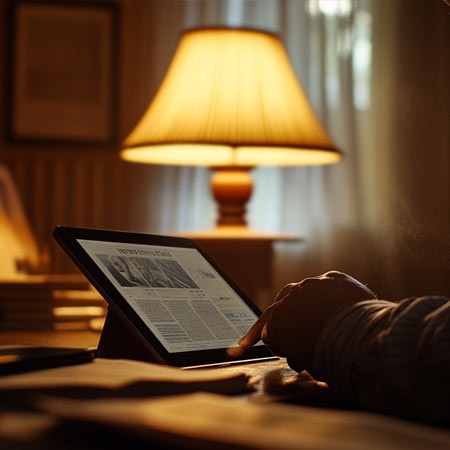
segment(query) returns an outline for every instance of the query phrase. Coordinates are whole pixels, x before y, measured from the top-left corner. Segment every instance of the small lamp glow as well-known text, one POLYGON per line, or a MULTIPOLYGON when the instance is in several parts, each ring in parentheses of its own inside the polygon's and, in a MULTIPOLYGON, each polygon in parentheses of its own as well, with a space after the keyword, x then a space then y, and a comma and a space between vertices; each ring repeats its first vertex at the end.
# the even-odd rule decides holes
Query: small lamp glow
POLYGON ((41 266, 41 262, 36 241, 32 233, 22 206, 21 201, 12 177, 8 169, 0 163, 0 247, 1 251, 0 266, 0 279, 24 278, 28 273, 38 271, 41 266))
POLYGON ((182 36, 169 69, 154 99, 137 125, 125 141, 121 153, 123 159, 134 162, 175 165, 203 165, 213 168, 212 185, 213 196, 219 205, 218 227, 230 226, 246 228, 245 214, 246 204, 252 193, 251 169, 256 166, 287 166, 332 164, 341 160, 341 154, 331 141, 313 111, 296 77, 280 39, 273 34, 254 30, 226 28, 204 28, 186 31, 182 36))

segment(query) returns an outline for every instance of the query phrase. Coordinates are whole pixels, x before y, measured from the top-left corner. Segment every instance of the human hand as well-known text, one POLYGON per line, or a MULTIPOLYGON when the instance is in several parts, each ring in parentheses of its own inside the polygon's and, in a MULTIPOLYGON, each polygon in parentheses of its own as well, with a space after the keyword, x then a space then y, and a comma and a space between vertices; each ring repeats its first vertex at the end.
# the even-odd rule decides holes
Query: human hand
POLYGON ((300 371, 304 369, 310 370, 312 363, 316 342, 326 322, 335 311, 344 305, 364 300, 376 298, 375 294, 364 285, 355 279, 341 272, 331 271, 317 277, 307 278, 300 282, 288 284, 278 293, 274 302, 260 317, 242 339, 238 343, 244 347, 251 346, 262 340, 273 353, 279 356, 286 357, 289 365, 295 370, 300 371))

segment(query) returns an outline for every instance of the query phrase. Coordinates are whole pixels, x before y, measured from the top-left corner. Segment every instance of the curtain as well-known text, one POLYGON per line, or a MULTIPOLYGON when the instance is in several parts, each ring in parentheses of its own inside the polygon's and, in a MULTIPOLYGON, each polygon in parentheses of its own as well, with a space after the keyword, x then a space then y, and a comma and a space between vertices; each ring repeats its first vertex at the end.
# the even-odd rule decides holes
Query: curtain
POLYGON ((370 186, 366 186, 367 175, 372 169, 375 155, 367 152, 365 134, 368 127, 368 114, 371 104, 372 32, 373 13, 370 1, 359 1, 343 0, 334 2, 314 0, 307 2, 288 1, 282 2, 284 19, 282 29, 286 44, 299 78, 317 114, 337 145, 344 153, 344 160, 336 166, 307 168, 280 169, 281 182, 279 208, 280 226, 289 233, 299 235, 305 239, 297 246, 287 245, 279 251, 278 270, 279 285, 293 279, 297 279, 335 269, 346 271, 363 280, 371 279, 371 262, 369 219, 366 205, 371 203, 370 186))
MULTIPOLYGON (((285 283, 332 269, 344 270, 367 282, 380 296, 388 298, 425 293, 450 294, 450 166, 449 93, 450 65, 447 45, 450 40, 449 8, 443 0, 326 0, 200 1, 137 2, 142 13, 140 32, 150 40, 157 32, 158 40, 154 44, 159 50, 148 59, 152 64, 147 73, 156 66, 161 77, 172 55, 177 35, 173 30, 196 25, 223 25, 263 27, 281 34, 297 74, 315 110, 335 142, 346 156, 337 166, 312 168, 254 169, 256 187, 248 215, 250 224, 254 229, 287 233, 301 238, 300 243, 277 244, 275 290, 285 283), (158 18, 157 30, 150 31, 144 21, 151 15, 155 24, 155 8, 164 14, 165 20, 158 18)), ((209 197, 207 169, 184 168, 146 169, 152 175, 142 188, 149 196, 147 213, 141 213, 140 222, 147 230, 162 232, 206 229, 213 225, 214 206, 209 197)), ((140 85, 143 111, 159 81, 154 78, 152 87, 140 85)), ((142 112, 136 108, 136 119, 142 112)))
POLYGON ((312 169, 301 168, 284 171, 282 177, 280 227, 306 237, 298 249, 286 248, 279 253, 278 271, 279 283, 334 268, 347 271, 368 283, 381 297, 394 298, 426 294, 450 294, 450 86, 448 82, 450 73, 450 22, 449 7, 442 0, 397 0, 387 3, 375 1, 310 1, 305 17, 300 2, 288 1, 284 3, 284 32, 291 57, 313 105, 335 141, 345 154, 345 160, 338 166, 312 169))
POLYGON ((371 231, 375 239, 373 247, 374 273, 378 272, 379 285, 390 295, 395 297, 412 295, 433 294, 450 295, 450 82, 450 53, 447 46, 450 41, 450 6, 442 0, 395 0, 388 15, 380 2, 373 1, 374 12, 373 102, 370 113, 366 152, 377 156, 370 172, 371 180, 367 189, 372 189, 371 216, 371 231))

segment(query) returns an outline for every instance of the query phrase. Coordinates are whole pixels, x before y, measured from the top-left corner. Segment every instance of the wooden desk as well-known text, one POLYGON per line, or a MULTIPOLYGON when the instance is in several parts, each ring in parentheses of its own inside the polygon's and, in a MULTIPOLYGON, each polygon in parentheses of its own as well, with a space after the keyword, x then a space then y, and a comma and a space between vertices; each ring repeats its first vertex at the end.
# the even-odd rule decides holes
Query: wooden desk
MULTIPOLYGON (((6 406, 0 401, 0 448, 6 450, 110 450, 116 448, 126 448, 130 450, 163 450, 184 449, 185 445, 176 447, 142 440, 126 433, 116 431, 113 429, 94 426, 85 423, 67 422, 63 423, 46 414, 30 410, 19 402, 12 409, 10 404, 6 406)), ((96 345, 100 333, 92 331, 0 331, 0 344, 15 344, 87 347, 96 345)), ((262 375, 261 370, 266 370, 256 363, 250 372, 251 377, 262 375)), ((223 367, 224 372, 239 372, 239 366, 223 367)), ((286 367, 283 360, 271 362, 274 369, 280 367, 286 367)))
MULTIPOLYGON (((450 449, 450 432, 379 415, 332 410, 329 405, 300 406, 274 404, 274 399, 249 395, 238 396, 233 398, 216 395, 213 399, 214 403, 192 403, 192 397, 158 397, 151 400, 153 409, 147 413, 151 424, 155 416, 160 418, 169 413, 166 427, 152 429, 148 422, 142 422, 147 430, 141 437, 130 423, 121 429, 114 425, 109 426, 89 423, 85 421, 62 421, 51 415, 28 408, 15 399, 13 404, 0 398, 0 449, 5 450, 109 450, 119 448, 130 450, 171 450, 191 448, 222 449, 250 448, 263 450, 272 449, 314 448, 341 449, 345 448, 399 450, 450 449), (191 431, 198 431, 201 442, 192 438, 191 431), (170 425, 175 424, 179 433, 175 434, 170 425), (235 438, 239 438, 242 445, 236 444, 235 438), (206 426, 200 428, 198 420, 206 426), (185 426, 194 423, 192 429, 185 426)), ((52 333, 37 332, 27 333, 0 332, 2 342, 83 345, 93 344, 96 334, 57 331, 52 333)), ((121 419, 125 416, 123 399, 115 403, 114 416, 121 419)), ((138 408, 142 399, 135 399, 127 410, 129 415, 138 408)), ((71 408, 76 412, 80 406, 79 402, 76 406, 63 404, 64 413, 71 408)), ((105 409, 109 416, 112 407, 109 399, 105 409)), ((29 399, 32 394, 25 392, 29 399)))

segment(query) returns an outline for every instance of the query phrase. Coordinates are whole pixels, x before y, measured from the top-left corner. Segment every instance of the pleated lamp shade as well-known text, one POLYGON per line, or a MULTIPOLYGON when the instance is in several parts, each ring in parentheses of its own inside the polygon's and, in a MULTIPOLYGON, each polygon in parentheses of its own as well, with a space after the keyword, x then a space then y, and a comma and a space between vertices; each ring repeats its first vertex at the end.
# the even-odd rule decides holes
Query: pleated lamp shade
MULTIPOLYGON (((141 119, 124 142, 120 157, 129 161, 156 164, 210 166, 223 178, 231 179, 224 173, 231 169, 239 178, 246 177, 245 172, 256 166, 278 166, 319 165, 337 163, 341 158, 341 153, 335 146, 318 120, 305 95, 296 77, 280 39, 275 34, 249 29, 217 28, 202 28, 187 31, 183 34, 169 69, 155 97, 141 119)), ((234 217, 219 218, 218 224, 246 225, 242 215, 246 205, 240 205, 241 212, 234 217)), ((245 191, 252 191, 251 183, 247 178, 245 191)), ((214 192, 214 197, 220 202, 221 192, 214 192)), ((219 187, 218 191, 231 188, 219 187)))

